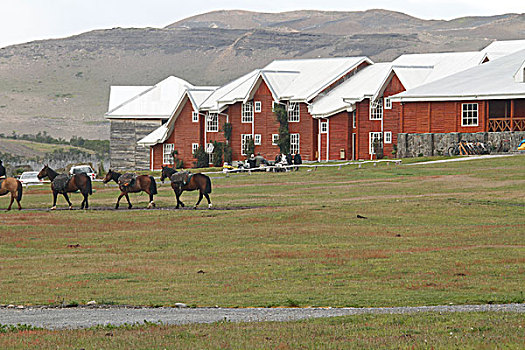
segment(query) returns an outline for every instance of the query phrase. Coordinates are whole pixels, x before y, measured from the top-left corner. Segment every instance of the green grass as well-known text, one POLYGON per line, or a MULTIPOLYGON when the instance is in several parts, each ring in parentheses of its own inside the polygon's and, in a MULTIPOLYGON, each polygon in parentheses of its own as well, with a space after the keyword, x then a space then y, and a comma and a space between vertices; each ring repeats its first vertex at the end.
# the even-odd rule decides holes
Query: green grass
POLYGON ((281 323, 272 322, 254 323, 237 323, 223 322, 177 326, 169 326, 158 324, 114 326, 109 325, 85 330, 71 330, 51 331, 34 329, 20 326, 5 334, 0 334, 0 348, 19 349, 37 348, 42 349, 66 348, 71 349, 161 349, 165 348, 188 349, 364 349, 447 349, 451 348, 472 349, 522 349, 525 345, 523 334, 525 319, 522 314, 506 313, 471 313, 453 314, 424 313, 411 315, 364 315, 281 323))
MULTIPOLYGON (((416 166, 392 165, 335 167, 289 173, 258 173, 226 176, 214 174, 212 199, 215 207, 241 210, 113 211, 1 212, 0 217, 0 304, 82 304, 92 300, 114 304, 153 305, 173 305, 179 301, 189 305, 242 307, 259 306, 400 306, 523 302, 525 237, 524 197, 525 157, 516 157, 416 166), (357 219, 358 213, 368 219, 357 219)), ((25 208, 47 208, 52 204, 49 187, 29 187, 22 202, 25 208)), ((90 203, 94 206, 113 206, 118 194, 117 187, 97 184, 90 203)), ((174 194, 166 182, 155 199, 158 207, 175 206, 174 194)), ((147 195, 131 195, 135 207, 147 206, 147 195)), ((197 192, 185 192, 181 198, 191 207, 197 199, 197 192)), ((77 208, 82 198, 75 193, 72 199, 77 208)), ((8 198, 0 197, 0 206, 7 207, 8 198)), ((65 207, 64 199, 59 197, 59 206, 65 207)))

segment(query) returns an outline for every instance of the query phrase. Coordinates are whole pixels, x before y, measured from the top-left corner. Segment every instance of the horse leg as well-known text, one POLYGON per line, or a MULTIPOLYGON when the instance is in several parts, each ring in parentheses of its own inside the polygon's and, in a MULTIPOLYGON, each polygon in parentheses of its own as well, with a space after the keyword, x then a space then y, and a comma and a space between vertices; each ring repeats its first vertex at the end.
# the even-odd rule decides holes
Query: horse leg
POLYGON ((88 194, 83 194, 84 198, 83 203, 82 201, 81 209, 88 209, 89 206, 88 201, 88 194))
POLYGON ((128 193, 125 193, 125 196, 127 200, 128 204, 128 209, 131 209, 132 207, 132 205, 130 201, 128 193))
POLYGON ((74 209, 72 207, 72 203, 71 203, 67 194, 68 193, 63 193, 63 195, 69 205, 69 210, 70 210, 74 209))
POLYGON ((150 201, 147 207, 149 209, 153 208, 154 206, 155 208, 155 204, 153 198, 153 194, 151 192, 147 191, 144 191, 149 194, 149 197, 150 201))
POLYGON ((179 198, 181 194, 181 192, 174 189, 175 197, 176 195, 176 200, 177 204, 176 205, 176 209, 179 209, 179 207, 181 204, 183 208, 184 206, 184 205, 180 200, 179 198))
POLYGON ((199 193, 199 198, 196 204, 195 203, 194 209, 197 209, 197 207, 200 203, 203 197, 203 194, 200 190, 199 193))
POLYGON ((13 203, 14 201, 15 196, 14 193, 11 193, 11 198, 9 206, 8 205, 7 211, 10 211, 13 203))
POLYGON ((208 202, 208 208, 212 208, 212 204, 210 199, 208 193, 204 193, 204 195, 208 202))
POLYGON ((124 191, 123 193, 122 191, 118 198, 117 202, 115 206, 115 209, 118 209, 119 207, 119 203, 121 199, 124 195, 124 191))
POLYGON ((53 204, 51 208, 49 209, 53 210, 56 210, 56 205, 58 193, 57 191, 53 191, 53 204))

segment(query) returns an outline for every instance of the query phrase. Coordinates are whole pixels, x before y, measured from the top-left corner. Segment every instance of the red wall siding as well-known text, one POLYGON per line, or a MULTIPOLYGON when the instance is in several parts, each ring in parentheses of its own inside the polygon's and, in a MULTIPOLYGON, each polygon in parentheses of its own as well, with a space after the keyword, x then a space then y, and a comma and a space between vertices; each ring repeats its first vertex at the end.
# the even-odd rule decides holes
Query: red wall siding
MULTIPOLYGON (((329 145, 330 151, 330 160, 340 160, 340 150, 344 148, 345 154, 345 159, 351 159, 352 155, 351 150, 352 118, 352 114, 347 112, 341 112, 329 118, 329 130, 330 140, 329 145)), ((324 153, 322 159, 326 159, 324 157, 326 153, 324 153)))
MULTIPOLYGON (((389 144, 385 143, 383 152, 385 156, 392 157, 392 152, 395 144, 397 146, 397 135, 400 131, 400 123, 401 103, 392 103, 392 109, 384 109, 383 122, 383 132, 392 132, 392 143, 389 144)), ((386 87, 383 95, 386 97, 394 95, 399 93, 405 91, 405 89, 403 85, 397 76, 398 75, 394 75, 386 87)))
POLYGON ((261 145, 257 145, 255 148, 256 153, 261 153, 262 156, 269 160, 273 160, 279 152, 279 147, 276 145, 272 145, 272 134, 278 134, 279 124, 273 111, 272 112, 273 97, 269 89, 263 80, 255 93, 253 101, 257 101, 261 102, 261 112, 254 114, 255 126, 255 134, 261 134, 261 145))

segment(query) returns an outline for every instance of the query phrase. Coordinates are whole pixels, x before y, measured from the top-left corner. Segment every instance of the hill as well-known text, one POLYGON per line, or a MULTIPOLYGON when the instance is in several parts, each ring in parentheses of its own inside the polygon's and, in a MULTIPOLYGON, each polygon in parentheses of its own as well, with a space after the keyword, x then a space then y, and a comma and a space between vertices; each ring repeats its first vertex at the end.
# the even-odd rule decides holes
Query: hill
POLYGON ((107 109, 109 89, 110 85, 152 85, 170 75, 176 75, 195 84, 218 85, 278 58, 300 58, 366 55, 377 61, 390 60, 403 53, 478 50, 495 40, 522 38, 525 31, 525 14, 511 14, 489 17, 468 17, 447 21, 427 21, 396 12, 381 10, 372 10, 363 12, 298 11, 272 14, 241 11, 218 11, 192 17, 172 24, 164 28, 117 28, 93 31, 62 39, 42 40, 0 49, 0 132, 35 133, 43 130, 56 137, 68 138, 74 135, 90 138, 108 139, 110 125, 102 118, 107 109))

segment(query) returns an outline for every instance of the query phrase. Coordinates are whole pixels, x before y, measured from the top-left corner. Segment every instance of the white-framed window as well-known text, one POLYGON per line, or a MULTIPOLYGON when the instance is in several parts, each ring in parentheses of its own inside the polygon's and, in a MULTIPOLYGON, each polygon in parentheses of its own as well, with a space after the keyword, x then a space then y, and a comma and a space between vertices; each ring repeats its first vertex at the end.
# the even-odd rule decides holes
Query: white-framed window
POLYGON ((193 156, 199 147, 199 144, 197 143, 192 143, 192 154, 193 156))
POLYGON ((242 105, 242 111, 241 122, 244 123, 251 123, 253 122, 254 114, 253 102, 250 101, 242 105))
POLYGON ((388 132, 384 132, 384 143, 387 144, 391 144, 392 142, 392 132, 390 131, 386 131, 388 132))
POLYGON ((385 97, 384 100, 384 109, 391 109, 392 107, 392 102, 390 98, 391 97, 385 97))
POLYGON ((249 141, 252 137, 252 135, 250 134, 241 134, 241 153, 242 155, 246 155, 246 148, 249 141))
POLYGON ((370 120, 381 120, 383 117, 383 108, 382 99, 378 99, 377 101, 371 101, 370 104, 370 120))
POLYGON ((255 101, 254 105, 255 113, 260 113, 262 110, 262 102, 260 101, 255 101))
POLYGON ((174 144, 168 143, 170 144, 163 144, 163 164, 173 164, 173 158, 172 153, 174 150, 174 144))
POLYGON ((300 120, 300 104, 298 103, 290 103, 288 107, 288 122, 299 122, 300 120))
POLYGON ((323 133, 328 133, 328 122, 326 121, 322 121, 320 124, 320 132, 323 133))
POLYGON ((216 113, 210 113, 207 115, 206 122, 206 131, 209 132, 218 132, 219 130, 218 114, 216 113))
POLYGON ((370 132, 369 135, 369 153, 371 154, 375 154, 374 146, 374 142, 377 140, 381 141, 381 132, 370 132))
POLYGON ((279 134, 272 134, 272 145, 278 145, 278 143, 277 143, 279 139, 279 134))
POLYGON ((278 102, 274 101, 272 101, 272 112, 275 112, 276 105, 277 107, 279 104, 278 102))
POLYGON ((194 111, 193 113, 192 111, 192 122, 199 122, 199 112, 194 111))
POLYGON ((261 134, 254 134, 254 145, 261 145, 261 134))
POLYGON ((462 126, 478 126, 478 104, 476 103, 466 103, 462 104, 462 126))
POLYGON ((212 152, 208 153, 211 148, 212 150, 213 145, 212 143, 208 143, 206 149, 206 151, 208 154, 209 162, 209 164, 212 164, 213 162, 213 152, 212 152))
POLYGON ((300 153, 300 134, 298 133, 294 133, 296 134, 290 134, 290 150, 291 154, 300 153))
POLYGON ((355 109, 352 113, 352 122, 353 128, 356 128, 356 120, 357 114, 355 109))

